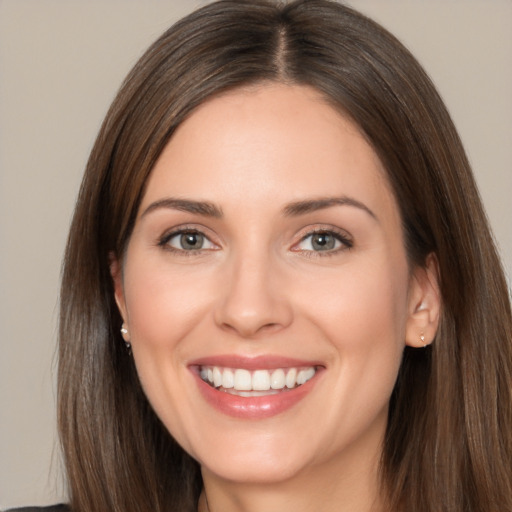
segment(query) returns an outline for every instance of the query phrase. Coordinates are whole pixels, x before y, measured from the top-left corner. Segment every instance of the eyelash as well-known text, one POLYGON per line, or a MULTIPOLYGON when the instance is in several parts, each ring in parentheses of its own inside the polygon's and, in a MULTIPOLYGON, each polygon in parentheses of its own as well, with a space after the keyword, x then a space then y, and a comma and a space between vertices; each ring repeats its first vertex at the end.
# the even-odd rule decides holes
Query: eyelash
POLYGON ((306 232, 294 246, 295 247, 299 245, 309 238, 317 234, 332 236, 335 240, 341 244, 340 247, 329 250, 323 251, 292 249, 295 252, 299 252, 303 255, 310 258, 321 257, 329 257, 334 256, 345 250, 350 250, 354 245, 352 240, 348 237, 347 233, 339 231, 330 227, 331 228, 318 228, 306 232))
POLYGON ((200 235, 211 244, 215 245, 205 233, 197 228, 181 227, 165 234, 159 239, 157 245, 168 251, 172 252, 181 256, 191 256, 198 255, 202 254, 205 249, 190 249, 192 250, 179 249, 172 246, 168 243, 174 238, 186 234, 196 235, 200 235))
MULTIPOLYGON (((294 252, 299 252, 307 257, 313 258, 316 257, 328 257, 333 256, 344 250, 350 250, 353 246, 353 242, 346 234, 331 228, 318 228, 306 232, 297 243, 294 244, 291 250, 294 252), (317 234, 332 236, 342 246, 330 250, 322 251, 308 250, 293 248, 317 234)), ((192 256, 201 254, 205 251, 214 250, 216 249, 194 249, 188 250, 175 248, 169 244, 172 239, 185 234, 200 235, 211 244, 216 246, 204 232, 196 228, 183 227, 174 230, 165 234, 158 240, 157 245, 168 251, 184 256, 192 256)))

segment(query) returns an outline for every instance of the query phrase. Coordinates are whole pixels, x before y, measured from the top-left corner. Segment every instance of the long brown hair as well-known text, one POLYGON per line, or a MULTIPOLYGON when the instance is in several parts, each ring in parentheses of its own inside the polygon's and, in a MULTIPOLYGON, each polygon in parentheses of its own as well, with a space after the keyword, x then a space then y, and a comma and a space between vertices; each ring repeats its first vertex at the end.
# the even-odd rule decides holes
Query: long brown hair
POLYGON ((132 360, 119 333, 121 320, 115 304, 109 266, 109 255, 123 256, 151 168, 178 125, 203 101, 232 88, 267 81, 309 85, 321 92, 331 105, 358 124, 384 165, 399 205, 410 265, 423 265, 430 252, 437 256, 442 297, 442 319, 434 344, 425 350, 406 349, 391 403, 381 466, 382 483, 391 510, 422 512, 512 511, 512 324, 509 295, 501 266, 464 150, 449 115, 429 79, 412 55, 391 35, 375 23, 351 9, 327 0, 300 0, 281 5, 264 1, 227 0, 208 5, 174 25, 148 49, 124 82, 107 115, 89 159, 73 219, 64 263, 61 296, 58 398, 59 424, 69 481, 72 507, 77 511, 195 511, 202 483, 198 464, 178 446, 155 415, 142 392, 132 360))

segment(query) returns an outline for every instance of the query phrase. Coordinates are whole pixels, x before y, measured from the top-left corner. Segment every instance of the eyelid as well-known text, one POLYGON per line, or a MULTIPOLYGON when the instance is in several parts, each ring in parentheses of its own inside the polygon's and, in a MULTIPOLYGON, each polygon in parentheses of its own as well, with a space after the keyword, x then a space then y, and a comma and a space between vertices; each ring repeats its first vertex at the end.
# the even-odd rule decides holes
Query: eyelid
POLYGON ((192 225, 179 225, 165 231, 157 240, 157 245, 169 251, 186 255, 190 255, 217 250, 220 248, 219 244, 213 241, 208 229, 202 226, 192 225), (187 233, 194 233, 202 235, 207 241, 215 247, 211 248, 204 248, 187 250, 174 247, 168 244, 172 238, 187 233))
MULTIPOLYGON (((352 248, 354 244, 352 237, 347 231, 333 226, 317 225, 303 228, 299 234, 297 235, 299 239, 291 246, 290 251, 302 253, 312 257, 333 255, 345 250, 352 248), (336 248, 324 251, 318 251, 298 248, 298 246, 308 238, 319 233, 332 235, 341 245, 336 248)), ((216 241, 212 240, 212 236, 209 229, 202 226, 186 224, 173 227, 165 231, 157 240, 156 245, 170 251, 185 255, 191 255, 218 250, 222 246, 216 241), (185 233, 194 233, 201 234, 214 247, 187 250, 174 247, 168 244, 171 239, 185 233)))
POLYGON ((328 256, 336 254, 341 251, 353 248, 354 243, 352 237, 347 231, 331 226, 316 226, 314 227, 310 227, 303 229, 299 235, 299 240, 292 245, 291 250, 295 252, 300 252, 309 256, 328 256), (320 251, 301 249, 297 247, 308 238, 316 234, 331 234, 342 246, 330 250, 320 251))

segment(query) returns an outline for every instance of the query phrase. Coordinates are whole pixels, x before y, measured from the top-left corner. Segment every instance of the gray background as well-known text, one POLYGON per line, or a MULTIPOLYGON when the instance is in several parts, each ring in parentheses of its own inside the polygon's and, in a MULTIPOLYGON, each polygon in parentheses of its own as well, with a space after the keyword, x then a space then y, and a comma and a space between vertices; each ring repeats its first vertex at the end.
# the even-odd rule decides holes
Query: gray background
MULTIPOLYGON (((85 2, 65 0, 0 0, 0 425, 0 508, 14 505, 51 503, 65 498, 55 431, 54 357, 60 263, 72 209, 85 163, 99 125, 119 84, 145 48, 175 20, 204 2, 185 0, 96 0, 85 2)), ((404 41, 430 73, 446 101, 468 151, 509 276, 512 265, 512 6, 511 0, 355 0, 350 3, 375 18, 404 41)))

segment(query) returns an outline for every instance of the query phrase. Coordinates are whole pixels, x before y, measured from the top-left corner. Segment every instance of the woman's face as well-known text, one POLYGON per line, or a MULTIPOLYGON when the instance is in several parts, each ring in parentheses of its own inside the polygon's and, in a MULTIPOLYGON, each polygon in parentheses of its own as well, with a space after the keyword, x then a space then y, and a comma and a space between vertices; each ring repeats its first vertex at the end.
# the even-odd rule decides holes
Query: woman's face
POLYGON ((210 473, 227 480, 260 482, 282 480, 313 468, 376 464, 386 425, 389 398, 396 379, 406 339, 420 338, 412 319, 420 306, 420 284, 408 268, 398 208, 378 158, 356 127, 327 104, 312 88, 272 84, 232 92, 204 103, 179 128, 162 153, 150 177, 120 271, 113 265, 117 301, 128 330, 138 374, 150 403, 172 435, 210 473))

